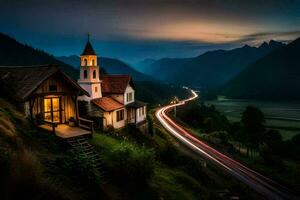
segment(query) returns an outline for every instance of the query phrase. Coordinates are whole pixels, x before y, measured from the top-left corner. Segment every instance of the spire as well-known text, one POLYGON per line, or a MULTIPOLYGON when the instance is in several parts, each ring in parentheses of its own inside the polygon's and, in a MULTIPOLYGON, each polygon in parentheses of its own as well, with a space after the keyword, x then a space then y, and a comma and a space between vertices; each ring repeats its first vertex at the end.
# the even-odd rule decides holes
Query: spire
POLYGON ((88 38, 86 45, 82 54, 80 55, 96 55, 96 54, 90 42, 90 33, 87 34, 88 38))

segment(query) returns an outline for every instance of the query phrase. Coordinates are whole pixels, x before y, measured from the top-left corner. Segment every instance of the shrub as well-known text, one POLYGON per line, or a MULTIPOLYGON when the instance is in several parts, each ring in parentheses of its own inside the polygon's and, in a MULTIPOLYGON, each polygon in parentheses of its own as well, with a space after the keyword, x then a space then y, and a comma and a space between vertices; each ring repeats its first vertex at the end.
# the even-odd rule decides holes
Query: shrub
POLYGON ((114 177, 120 181, 124 181, 134 183, 144 183, 151 179, 154 174, 155 164, 155 156, 153 151, 145 148, 146 147, 138 147, 135 145, 125 142, 123 142, 117 145, 112 149, 107 157, 106 163, 108 168, 111 172, 114 177))
POLYGON ((80 181, 89 184, 99 185, 99 184, 103 183, 102 175, 99 170, 98 170, 94 167, 94 163, 92 162, 87 158, 83 156, 76 151, 70 151, 65 154, 59 157, 57 157, 56 161, 56 165, 61 166, 61 170, 62 168, 67 174, 80 181))

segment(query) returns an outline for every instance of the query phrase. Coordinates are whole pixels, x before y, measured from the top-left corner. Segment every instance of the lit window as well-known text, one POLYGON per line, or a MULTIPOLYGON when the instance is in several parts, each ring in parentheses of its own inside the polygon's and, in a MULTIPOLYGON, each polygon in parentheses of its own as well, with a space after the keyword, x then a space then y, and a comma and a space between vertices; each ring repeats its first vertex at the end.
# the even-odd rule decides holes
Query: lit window
POLYGON ((121 110, 117 111, 117 122, 123 120, 124 118, 124 110, 121 110))
POLYGON ((92 66, 96 65, 95 64, 95 60, 93 58, 92 62, 92 66))
POLYGON ((98 92, 98 88, 96 86, 95 88, 95 92, 98 92))

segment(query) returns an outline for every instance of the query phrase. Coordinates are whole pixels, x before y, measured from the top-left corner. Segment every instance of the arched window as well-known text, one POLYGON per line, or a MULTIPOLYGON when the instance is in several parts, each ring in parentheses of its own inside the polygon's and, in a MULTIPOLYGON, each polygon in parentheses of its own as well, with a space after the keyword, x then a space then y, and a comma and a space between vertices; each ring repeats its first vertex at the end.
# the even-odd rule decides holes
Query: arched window
POLYGON ((84 75, 84 79, 87 79, 87 70, 84 70, 83 75, 84 75))
POLYGON ((95 66, 95 60, 93 58, 92 62, 92 66, 95 66))
POLYGON ((87 66, 87 59, 84 59, 84 66, 87 66))
POLYGON ((93 79, 96 79, 96 70, 93 70, 93 79))

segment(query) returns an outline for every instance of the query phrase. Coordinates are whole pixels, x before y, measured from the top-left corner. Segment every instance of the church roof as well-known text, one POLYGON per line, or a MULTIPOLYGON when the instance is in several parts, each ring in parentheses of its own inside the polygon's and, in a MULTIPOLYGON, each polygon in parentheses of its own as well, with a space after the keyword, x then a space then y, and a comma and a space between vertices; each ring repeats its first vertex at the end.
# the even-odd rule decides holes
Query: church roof
POLYGON ((82 54, 80 55, 96 55, 96 54, 89 40, 86 44, 86 45, 82 54))
POLYGON ((111 97, 104 97, 100 98, 92 100, 92 102, 103 110, 108 112, 111 111, 119 109, 124 107, 124 105, 123 105, 111 97))
POLYGON ((89 94, 83 89, 73 80, 61 71, 58 66, 54 65, 41 65, 37 66, 0 66, 0 88, 6 90, 11 94, 4 94, 9 95, 13 98, 20 101, 26 100, 43 82, 53 75, 57 76, 59 75, 75 88, 79 91, 79 94, 84 94, 89 96, 89 94))
POLYGON ((102 80, 101 87, 102 93, 107 95, 108 94, 123 94, 125 91, 128 85, 129 85, 135 89, 131 76, 127 75, 101 75, 100 78, 102 80))

